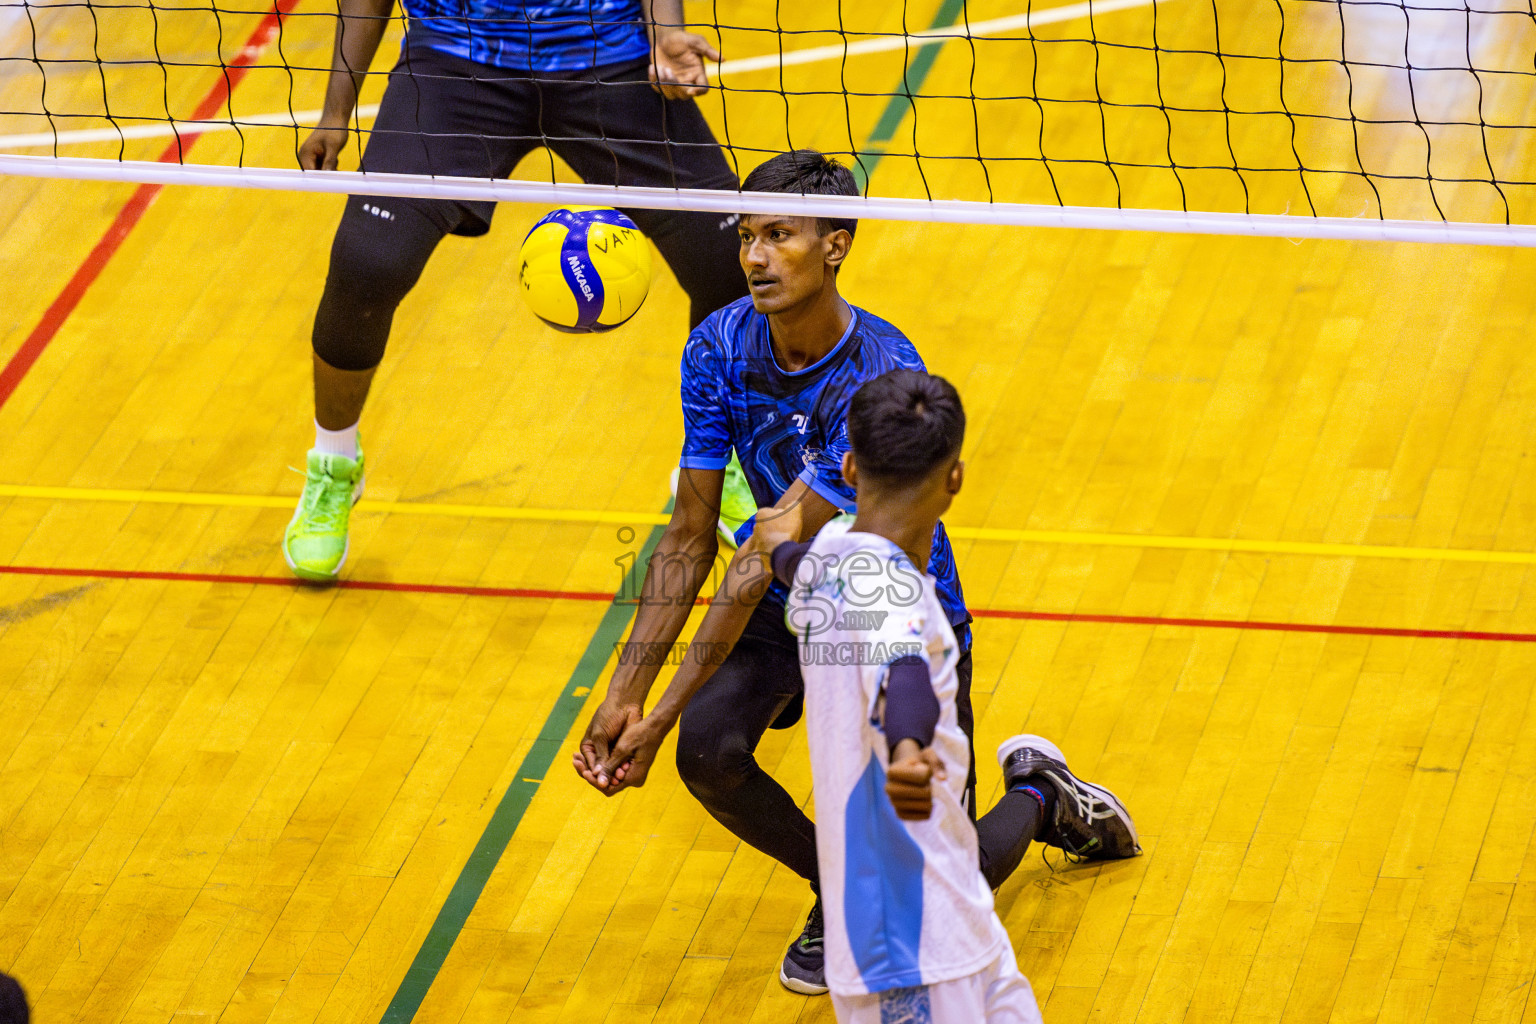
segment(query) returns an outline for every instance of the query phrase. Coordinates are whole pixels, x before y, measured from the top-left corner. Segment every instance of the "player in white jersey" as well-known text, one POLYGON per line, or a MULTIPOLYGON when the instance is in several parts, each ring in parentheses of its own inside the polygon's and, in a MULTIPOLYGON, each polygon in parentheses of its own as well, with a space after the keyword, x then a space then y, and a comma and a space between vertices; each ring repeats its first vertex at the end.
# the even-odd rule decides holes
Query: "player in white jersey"
MULTIPOLYGON (((857 519, 830 522, 809 542, 791 541, 800 532, 793 510, 761 510, 751 544, 791 587, 785 617, 799 641, 817 816, 816 835, 825 923, 826 977, 841 1024, 1040 1024, 1040 1014, 978 865, 977 828, 963 803, 971 748, 956 714, 958 644, 926 567, 935 524, 961 486, 964 414, 954 388, 940 377, 901 368, 863 384, 850 404, 844 476, 858 491, 857 519)), ((999 750, 1008 791, 1024 791, 1039 801, 1039 840, 1091 859, 1134 855, 1140 851, 1129 815, 1111 792, 1073 777, 1057 747, 1037 736, 1016 736, 999 750)))

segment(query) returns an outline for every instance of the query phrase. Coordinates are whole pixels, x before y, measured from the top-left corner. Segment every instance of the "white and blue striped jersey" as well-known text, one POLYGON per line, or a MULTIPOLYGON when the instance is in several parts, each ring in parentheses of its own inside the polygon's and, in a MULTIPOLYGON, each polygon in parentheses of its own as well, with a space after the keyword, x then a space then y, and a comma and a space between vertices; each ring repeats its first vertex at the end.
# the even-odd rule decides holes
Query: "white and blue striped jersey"
POLYGON ((797 567, 786 607, 786 620, 800 647, 813 778, 828 986, 840 996, 940 983, 974 974, 1011 949, 979 865, 976 830, 963 803, 971 745, 957 720, 957 663, 962 653, 930 575, 918 570, 895 544, 877 535, 849 532, 847 521, 833 521, 819 533, 797 567), (882 729, 883 695, 890 661, 912 654, 925 658, 941 712, 931 745, 946 767, 947 779, 934 782, 933 814, 927 821, 902 821, 884 791, 889 752, 882 729))

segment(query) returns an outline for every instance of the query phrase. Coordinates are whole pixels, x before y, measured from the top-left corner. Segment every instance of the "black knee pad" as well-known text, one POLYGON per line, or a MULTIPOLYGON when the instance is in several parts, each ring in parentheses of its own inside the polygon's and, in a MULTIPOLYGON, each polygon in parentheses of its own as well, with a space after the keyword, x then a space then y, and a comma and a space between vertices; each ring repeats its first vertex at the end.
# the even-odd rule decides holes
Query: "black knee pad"
POLYGON ((702 800, 707 795, 728 793, 738 787, 748 776, 748 769, 753 761, 753 754, 742 736, 714 729, 707 723, 691 722, 686 712, 679 723, 676 759, 679 776, 691 793, 702 800))
POLYGON ((351 196, 348 201, 333 243, 325 288, 316 315, 312 337, 314 352, 328 364, 342 370, 371 370, 382 361, 395 309, 415 284, 446 228, 413 200, 351 196))

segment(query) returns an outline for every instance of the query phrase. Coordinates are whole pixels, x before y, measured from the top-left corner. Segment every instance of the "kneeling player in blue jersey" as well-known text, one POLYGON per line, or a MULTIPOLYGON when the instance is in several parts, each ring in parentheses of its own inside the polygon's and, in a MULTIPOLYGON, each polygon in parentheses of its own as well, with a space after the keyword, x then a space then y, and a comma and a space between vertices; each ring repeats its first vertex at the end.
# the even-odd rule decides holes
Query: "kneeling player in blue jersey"
MULTIPOLYGON (((812 771, 819 821, 816 832, 825 923, 826 977, 840 1023, 1039 1024, 1041 1018, 1031 987, 1020 972, 979 863, 978 836, 966 806, 971 740, 959 717, 961 647, 926 567, 939 519, 961 486, 964 413, 956 390, 942 378, 906 369, 887 372, 859 388, 850 405, 843 475, 857 491, 858 518, 835 520, 806 542, 799 509, 761 509, 748 553, 767 553, 778 580, 790 588, 786 621, 799 638, 812 771)), ((1107 839, 1117 853, 1135 852, 1136 838, 1129 816, 1111 792, 1075 779, 1056 747, 1037 736, 1012 737, 999 752, 1007 789, 1039 803, 1043 842, 1074 850, 1107 839), (1085 830, 1080 819, 1097 815, 1105 827, 1085 830), (1087 814, 1060 813, 1065 806, 1087 802, 1087 814)))
MULTIPOLYGON (((838 511, 855 509, 855 493, 842 476, 849 402, 860 386, 892 368, 924 369, 911 342, 889 323, 842 300, 837 274, 852 245, 856 222, 748 212, 739 220, 740 262, 751 294, 711 314, 694 330, 683 351, 682 388, 685 433, 676 506, 650 561, 631 638, 573 759, 575 770, 606 795, 644 782, 665 735, 678 726, 677 769, 692 794, 734 835, 798 873, 819 892, 815 829, 795 799, 761 768, 753 754, 766 730, 796 723, 803 696, 799 651, 784 619, 785 590, 759 553, 737 553, 681 667, 649 714, 643 708, 660 666, 667 661, 719 552, 716 533, 725 468, 734 450, 758 504, 798 509, 801 541, 814 536, 838 511)), ((1041 828, 1041 806, 1030 794, 1011 792, 977 824, 980 869, 994 889, 1013 871, 1041 828)), ((937 599, 957 641, 955 709, 962 732, 971 734, 969 618, 945 529, 935 524, 925 569, 935 580, 937 599)), ((811 150, 772 157, 743 182, 744 191, 857 196, 851 172, 811 150)), ((822 914, 819 900, 782 963, 780 981, 795 992, 825 993, 822 914)), ((1075 802, 1062 802, 1055 813, 1072 817, 1074 828, 1043 833, 1079 835, 1098 856, 1128 856, 1105 822, 1075 802)), ((973 768, 964 781, 968 793, 975 785, 973 768)))

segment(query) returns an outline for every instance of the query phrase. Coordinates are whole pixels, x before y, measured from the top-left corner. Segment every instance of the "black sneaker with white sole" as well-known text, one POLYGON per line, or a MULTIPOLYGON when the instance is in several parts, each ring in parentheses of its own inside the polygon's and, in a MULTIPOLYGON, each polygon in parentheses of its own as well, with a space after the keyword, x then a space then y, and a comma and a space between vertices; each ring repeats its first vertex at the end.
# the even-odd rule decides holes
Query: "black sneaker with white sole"
POLYGON ((1043 737, 1022 734, 1005 741, 998 750, 998 760, 1004 771, 1005 791, 1010 791, 1033 775, 1054 788, 1056 796, 1054 820, 1048 824, 1039 841, 1063 850, 1070 858, 1090 861, 1132 857, 1141 852, 1134 825, 1128 812, 1111 790, 1079 780, 1068 768, 1061 750, 1043 737))
POLYGON ((782 961, 780 977, 781 984, 791 991, 805 995, 819 995, 827 993, 828 989, 825 979, 824 932, 821 904, 819 897, 811 910, 802 933, 789 947, 782 961))

